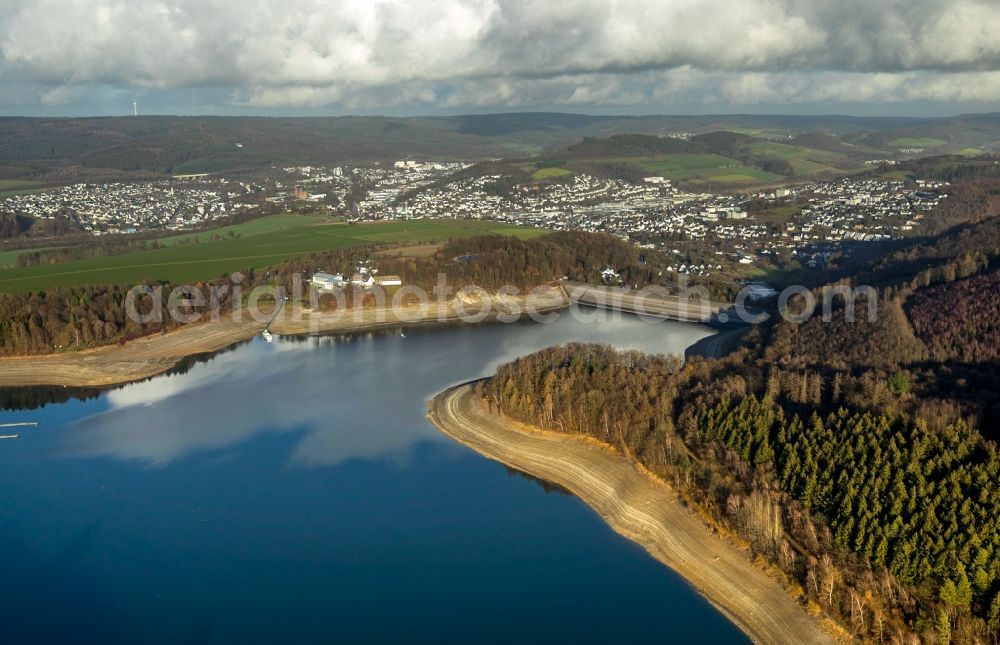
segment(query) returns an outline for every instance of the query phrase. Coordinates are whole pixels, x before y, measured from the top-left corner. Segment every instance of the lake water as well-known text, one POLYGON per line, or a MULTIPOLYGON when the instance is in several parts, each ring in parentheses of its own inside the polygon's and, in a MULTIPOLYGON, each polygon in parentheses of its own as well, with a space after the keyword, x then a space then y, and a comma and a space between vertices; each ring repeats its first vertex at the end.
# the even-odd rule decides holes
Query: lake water
POLYGON ((410 329, 406 333, 248 343, 175 374, 35 410, 0 412, 0 423, 40 419, 41 427, 24 429, 20 439, 0 442, 0 643, 47 642, 157 643, 364 642, 504 643, 511 642, 747 642, 744 636, 682 580, 630 542, 614 534, 594 512, 577 500, 485 459, 441 436, 424 418, 425 401, 449 385, 489 374, 500 363, 549 345, 576 340, 675 354, 711 332, 701 327, 672 322, 644 323, 635 318, 585 324, 565 315, 556 323, 410 329))

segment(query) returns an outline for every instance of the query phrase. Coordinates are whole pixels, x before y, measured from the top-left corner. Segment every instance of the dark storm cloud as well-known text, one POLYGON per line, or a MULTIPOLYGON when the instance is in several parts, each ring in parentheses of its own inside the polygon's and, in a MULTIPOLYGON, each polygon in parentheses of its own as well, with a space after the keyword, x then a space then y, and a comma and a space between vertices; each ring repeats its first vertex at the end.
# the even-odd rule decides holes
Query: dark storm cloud
POLYGON ((799 102, 994 101, 1000 99, 1000 6, 991 0, 741 0, 543 0, 355 0, 179 0, 144 2, 113 0, 0 0, 0 104, 8 108, 33 105, 70 106, 94 102, 96 96, 143 89, 163 96, 198 93, 233 106, 279 107, 330 106, 352 110, 411 105, 444 108, 541 105, 591 106, 795 103, 799 102))

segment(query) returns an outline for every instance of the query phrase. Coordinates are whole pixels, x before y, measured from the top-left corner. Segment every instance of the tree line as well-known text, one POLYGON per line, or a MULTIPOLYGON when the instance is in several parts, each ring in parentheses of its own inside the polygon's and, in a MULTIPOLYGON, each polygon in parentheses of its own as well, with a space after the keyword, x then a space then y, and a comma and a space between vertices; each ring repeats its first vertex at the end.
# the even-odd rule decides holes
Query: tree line
MULTIPOLYGON (((129 316, 126 303, 129 287, 114 285, 90 285, 79 287, 61 287, 35 293, 3 294, 0 298, 0 355, 28 355, 67 351, 123 342, 156 333, 165 333, 182 325, 171 316, 165 314, 161 319, 138 323, 129 316)), ((169 306, 170 285, 158 285, 165 287, 160 291, 159 303, 153 303, 153 296, 146 294, 138 296, 135 301, 136 311, 141 314, 149 313, 157 305, 166 313, 169 306)), ((199 283, 191 287, 200 291, 206 302, 210 299, 212 283, 199 283)), ((224 307, 231 303, 231 291, 221 292, 220 303, 224 307)))
MULTIPOLYGON (((404 284, 423 288, 431 297, 442 273, 453 292, 469 284, 493 293, 503 286, 513 286, 523 293, 566 277, 589 283, 600 279, 600 268, 610 265, 619 269, 628 282, 641 286, 660 279, 652 264, 640 261, 634 249, 622 240, 603 234, 561 232, 526 241, 511 237, 489 236, 448 241, 432 257, 393 256, 391 245, 363 245, 307 255, 274 266, 240 271, 244 295, 253 287, 266 286, 294 295, 296 276, 305 281, 316 271, 352 273, 360 263, 378 267, 381 275, 398 274, 404 284)), ((0 355, 31 355, 119 343, 145 335, 168 332, 182 324, 165 315, 164 320, 138 324, 127 316, 126 297, 131 285, 90 285, 78 287, 53 288, 34 293, 0 294, 0 355)), ((234 303, 230 275, 191 284, 209 304, 214 286, 221 295, 218 302, 224 311, 234 303)), ((342 301, 348 306, 367 306, 376 302, 370 291, 345 289, 342 301)), ((148 285, 162 287, 160 307, 168 312, 168 296, 176 285, 163 282, 148 285)), ((333 294, 318 295, 318 307, 328 310, 338 305, 333 294)), ((139 299, 140 313, 154 306, 145 295, 139 299)), ((203 317, 211 313, 208 305, 190 311, 203 317)))
POLYGON ((760 369, 747 350, 725 361, 695 361, 685 366, 678 359, 615 351, 605 346, 571 344, 544 350, 500 367, 495 376, 480 384, 479 392, 493 409, 520 421, 553 430, 590 435, 616 447, 677 486, 687 498, 751 543, 755 552, 778 566, 797 595, 851 628, 862 639, 905 642, 914 636, 963 640, 997 635, 1000 623, 1000 460, 992 446, 960 419, 934 430, 921 420, 902 413, 855 410, 848 403, 834 407, 822 405, 826 383, 800 373, 780 375, 760 369))
MULTIPOLYGON (((842 295, 834 298, 825 321, 820 287, 812 312, 804 298, 792 298, 792 311, 814 314, 802 325, 776 318, 747 332, 741 349, 726 359, 677 359, 576 344, 547 349, 500 367, 478 390, 489 407, 512 418, 548 429, 590 435, 610 444, 677 486, 683 496, 747 542, 782 573, 789 588, 803 601, 849 628, 858 639, 882 642, 1000 642, 1000 464, 995 443, 1000 419, 1000 355, 996 321, 1000 296, 1000 218, 963 214, 967 222, 898 250, 829 287, 876 286, 851 302, 842 295), (844 319, 853 305, 854 323, 844 319)), ((995 188, 978 187, 974 195, 990 196, 995 188)))

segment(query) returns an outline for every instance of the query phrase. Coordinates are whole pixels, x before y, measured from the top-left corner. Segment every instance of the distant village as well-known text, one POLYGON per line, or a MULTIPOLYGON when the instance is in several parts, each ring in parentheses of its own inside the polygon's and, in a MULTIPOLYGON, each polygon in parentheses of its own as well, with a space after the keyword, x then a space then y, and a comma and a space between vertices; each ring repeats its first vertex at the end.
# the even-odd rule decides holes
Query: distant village
POLYGON ((775 258, 797 258, 806 268, 818 268, 853 243, 898 239, 912 233, 928 212, 944 199, 943 182, 848 178, 736 193, 684 192, 662 176, 647 176, 640 185, 576 173, 566 181, 547 183, 526 183, 503 192, 496 189, 505 179, 497 175, 445 181, 466 165, 398 161, 390 167, 357 169, 285 168, 299 192, 327 199, 329 195, 302 188, 324 184, 343 202, 356 193, 359 181, 366 188, 345 216, 356 221, 388 219, 469 218, 559 230, 606 232, 646 248, 661 249, 679 258, 669 269, 682 274, 708 276, 736 267, 741 273, 772 264, 775 258))
MULTIPOLYGON (((260 181, 237 181, 203 175, 179 177, 171 181, 136 183, 78 184, 48 191, 11 196, 0 202, 0 211, 44 218, 65 215, 75 217, 84 229, 96 235, 163 229, 179 230, 195 227, 241 210, 261 208, 329 213, 352 221, 437 218, 468 218, 552 229, 606 232, 649 249, 660 249, 678 258, 669 270, 684 274, 707 276, 734 269, 743 274, 773 264, 776 258, 796 258, 804 267, 817 267, 852 243, 895 239, 910 234, 944 196, 940 182, 848 178, 799 184, 773 189, 720 193, 683 191, 663 176, 648 176, 639 184, 576 173, 560 181, 530 182, 512 185, 499 175, 453 178, 470 164, 404 160, 368 167, 294 166, 274 169, 277 175, 260 181)), ((349 278, 334 274, 321 274, 322 287, 337 287, 347 283, 384 284, 389 278, 359 270, 349 278)))
POLYGON ((75 184, 54 189, 10 196, 0 202, 0 213, 13 213, 38 218, 69 217, 78 222, 83 229, 95 235, 126 234, 158 229, 179 230, 200 226, 244 209, 259 208, 257 196, 265 191, 265 185, 219 178, 215 180, 194 176, 197 180, 183 179, 170 181, 126 183, 75 184))

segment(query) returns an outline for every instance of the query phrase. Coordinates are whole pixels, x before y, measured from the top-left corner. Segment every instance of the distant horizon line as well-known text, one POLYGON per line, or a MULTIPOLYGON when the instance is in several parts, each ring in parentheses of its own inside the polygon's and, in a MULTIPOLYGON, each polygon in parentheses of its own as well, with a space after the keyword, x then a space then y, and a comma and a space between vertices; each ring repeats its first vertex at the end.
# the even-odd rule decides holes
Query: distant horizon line
POLYGON ((652 113, 634 114, 622 113, 600 114, 538 110, 517 110, 492 112, 473 112, 446 114, 331 114, 293 115, 249 114, 175 113, 56 115, 2 114, 0 119, 72 120, 91 119, 193 118, 278 119, 330 119, 335 118, 438 119, 473 117, 528 116, 536 115, 585 117, 595 119, 696 118, 728 118, 741 117, 760 118, 773 117, 807 119, 832 118, 862 120, 887 119, 914 120, 938 120, 980 117, 1000 117, 1000 111, 971 112, 948 115, 918 116, 899 114, 861 115, 835 112, 816 114, 769 112, 669 113, 652 113))

